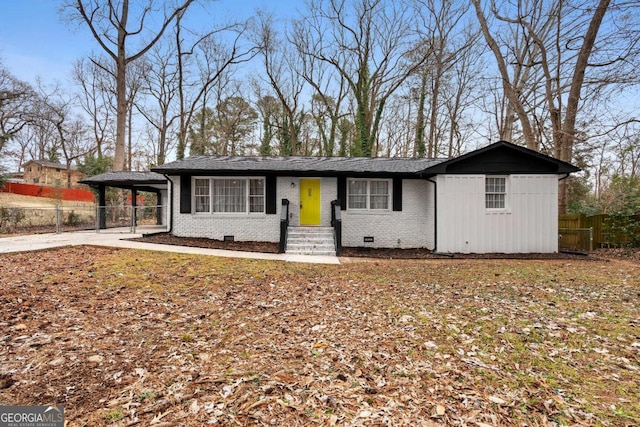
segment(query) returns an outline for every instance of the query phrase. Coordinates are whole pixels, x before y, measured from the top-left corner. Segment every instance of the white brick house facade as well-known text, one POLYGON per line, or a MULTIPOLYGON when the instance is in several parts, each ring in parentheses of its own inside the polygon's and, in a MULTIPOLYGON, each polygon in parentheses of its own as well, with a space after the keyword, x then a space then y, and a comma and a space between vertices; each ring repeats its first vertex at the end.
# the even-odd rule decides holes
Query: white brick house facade
POLYGON ((434 249, 434 207, 433 186, 428 180, 403 180, 402 188, 403 194, 403 204, 402 211, 394 211, 390 210, 382 213, 362 212, 346 210, 342 213, 343 227, 343 245, 347 247, 402 248, 421 248, 434 249), (373 237, 374 242, 365 242, 365 237, 373 237))
MULTIPOLYGON (((403 180, 403 210, 399 212, 389 210, 381 213, 344 210, 342 214, 343 228, 343 245, 347 247, 402 248, 434 248, 433 205, 433 185, 425 180, 403 180), (373 237, 374 242, 364 242, 364 237, 373 237)), ((234 241, 253 241, 278 242, 279 238, 282 204, 278 202, 276 215, 258 214, 199 214, 193 213, 181 214, 179 208, 179 194, 174 193, 172 234, 181 237, 202 237, 219 240, 223 240, 225 236, 233 236, 234 241)), ((289 216, 290 226, 299 226, 299 208, 298 177, 277 177, 277 200, 286 199, 290 201, 289 216)), ((321 178, 322 198, 321 226, 331 226, 331 206, 330 202, 337 199, 337 183, 335 178, 321 178)), ((170 176, 176 188, 180 186, 180 176, 170 176)))
MULTIPOLYGON (((279 242, 279 227, 280 219, 279 215, 253 214, 232 214, 180 213, 180 192, 174 191, 173 209, 172 211, 173 219, 172 234, 181 237, 201 237, 218 240, 223 240, 225 236, 234 236, 235 241, 248 241, 279 242)), ((181 176, 169 176, 174 185, 174 189, 180 189, 181 176)))

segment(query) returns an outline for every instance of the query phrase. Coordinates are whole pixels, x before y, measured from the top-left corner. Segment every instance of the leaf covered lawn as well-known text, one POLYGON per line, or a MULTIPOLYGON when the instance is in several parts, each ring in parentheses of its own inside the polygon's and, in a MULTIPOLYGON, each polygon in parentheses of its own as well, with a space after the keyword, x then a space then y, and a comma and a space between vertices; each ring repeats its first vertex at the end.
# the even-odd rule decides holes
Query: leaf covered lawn
POLYGON ((533 261, 491 260, 366 261, 336 266, 299 264, 88 247, 77 247, 42 252, 0 255, 0 404, 62 404, 70 426, 133 425, 331 425, 518 426, 583 425, 628 426, 640 424, 640 263, 582 260, 533 261))

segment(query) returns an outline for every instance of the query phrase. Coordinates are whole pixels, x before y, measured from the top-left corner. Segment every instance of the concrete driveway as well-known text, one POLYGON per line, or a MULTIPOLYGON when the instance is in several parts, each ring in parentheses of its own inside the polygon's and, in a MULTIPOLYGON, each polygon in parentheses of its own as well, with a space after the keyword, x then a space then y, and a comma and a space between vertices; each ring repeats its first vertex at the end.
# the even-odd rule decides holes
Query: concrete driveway
POLYGON ((129 228, 119 228, 97 231, 86 231, 25 235, 10 237, 0 237, 0 254, 7 253, 36 251, 59 247, 87 245, 148 250, 236 258, 242 258, 272 260, 307 263, 326 264, 340 264, 339 258, 334 256, 319 256, 261 253, 190 247, 154 244, 128 240, 132 238, 141 237, 145 233, 164 231, 164 227, 152 226, 142 226, 136 228, 136 233, 131 233, 129 228))

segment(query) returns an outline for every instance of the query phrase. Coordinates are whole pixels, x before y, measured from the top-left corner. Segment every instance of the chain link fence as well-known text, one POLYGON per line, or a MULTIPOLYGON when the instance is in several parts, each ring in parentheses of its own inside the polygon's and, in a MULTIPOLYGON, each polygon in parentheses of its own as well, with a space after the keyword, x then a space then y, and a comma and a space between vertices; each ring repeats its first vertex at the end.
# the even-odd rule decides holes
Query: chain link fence
POLYGON ((102 206, 64 206, 57 205, 50 207, 0 207, 0 234, 26 234, 55 233, 90 230, 100 231, 100 211, 104 212, 104 224, 107 228, 130 227, 133 234, 137 226, 146 225, 155 225, 161 222, 160 218, 164 210, 164 206, 139 206, 133 207, 129 205, 102 206))
POLYGON ((100 224, 100 211, 104 211, 105 224, 107 228, 130 227, 133 234, 137 226, 156 225, 162 222, 161 218, 164 211, 164 206, 150 206, 148 205, 135 207, 123 205, 116 205, 114 206, 97 206, 94 215, 96 219, 94 228, 98 231, 101 229, 100 224))
POLYGON ((49 207, 0 207, 0 233, 5 234, 32 234, 85 230, 95 228, 95 209, 90 206, 64 206, 57 205, 49 207))

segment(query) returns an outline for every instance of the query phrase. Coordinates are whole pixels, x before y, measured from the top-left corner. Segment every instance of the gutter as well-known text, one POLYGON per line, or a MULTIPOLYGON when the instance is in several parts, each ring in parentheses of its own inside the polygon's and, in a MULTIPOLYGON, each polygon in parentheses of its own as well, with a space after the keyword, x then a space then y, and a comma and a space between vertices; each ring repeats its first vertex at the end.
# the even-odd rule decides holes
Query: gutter
POLYGON ((438 245, 437 244, 438 240, 437 227, 438 224, 437 217, 437 182, 433 180, 430 178, 426 178, 426 180, 432 183, 434 187, 434 248, 432 252, 437 253, 437 249, 438 245))
POLYGON ((174 182, 170 179, 168 175, 164 174, 163 175, 167 180, 169 183, 169 187, 170 191, 168 192, 169 200, 169 227, 167 231, 167 233, 171 234, 173 226, 173 216, 174 194, 174 182))

